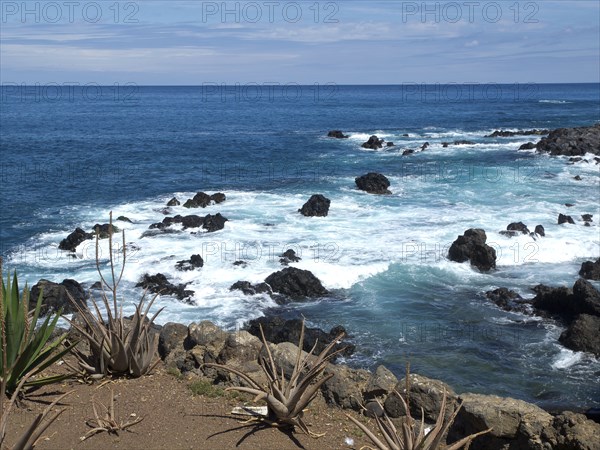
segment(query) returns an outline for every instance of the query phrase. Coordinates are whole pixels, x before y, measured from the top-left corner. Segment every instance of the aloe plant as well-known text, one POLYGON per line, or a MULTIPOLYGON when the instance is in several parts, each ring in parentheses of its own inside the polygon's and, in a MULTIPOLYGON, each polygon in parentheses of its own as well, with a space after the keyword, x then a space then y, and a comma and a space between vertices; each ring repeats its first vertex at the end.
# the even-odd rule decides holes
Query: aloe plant
MULTIPOLYGON (((1 338, 0 376, 7 395, 13 394, 26 374, 31 374, 22 387, 27 388, 34 386, 40 386, 60 381, 70 376, 70 374, 47 376, 38 376, 43 371, 60 359, 71 350, 69 346, 62 347, 66 337, 66 333, 50 342, 50 338, 55 328, 61 313, 49 314, 38 327, 38 321, 42 300, 42 291, 38 297, 34 311, 29 311, 29 291, 26 285, 20 295, 17 275, 15 271, 12 284, 8 273, 6 283, 2 279, 2 289, 0 295, 0 315, 2 329, 1 338)), ((0 258, 0 274, 2 274, 2 262, 0 258)))
POLYGON ((101 378, 108 374, 139 377, 149 372, 159 361, 153 362, 158 336, 150 331, 154 321, 163 308, 161 308, 149 319, 149 311, 158 296, 157 294, 145 305, 145 293, 135 306, 136 310, 130 323, 126 325, 118 295, 118 288, 124 271, 126 260, 125 231, 122 231, 122 260, 120 274, 116 276, 113 248, 113 240, 112 211, 108 235, 110 276, 110 282, 105 278, 100 267, 99 250, 99 236, 96 232, 96 267, 101 279, 102 290, 100 303, 91 297, 92 310, 87 304, 82 306, 69 296, 70 300, 80 315, 83 325, 71 321, 72 326, 89 342, 90 354, 86 354, 75 348, 73 352, 78 360, 80 366, 91 378, 101 378), (105 308, 107 318, 102 317, 100 304, 105 308))
POLYGON ((379 450, 457 450, 463 448, 468 448, 471 442, 480 435, 488 433, 491 429, 486 430, 467 436, 452 444, 446 446, 445 439, 448 431, 460 409, 461 405, 456 408, 447 420, 445 416, 447 395, 444 389, 441 407, 435 425, 427 433, 425 429, 424 412, 421 407, 421 419, 418 426, 411 415, 409 404, 410 382, 409 369, 407 365, 406 376, 406 401, 397 391, 393 391, 401 401, 406 414, 401 420, 401 430, 399 431, 386 413, 382 405, 378 402, 383 412, 383 417, 376 416, 375 420, 380 433, 384 437, 384 443, 367 426, 351 416, 345 415, 366 434, 379 450))
POLYGON ((206 363, 205 366, 223 369, 237 375, 247 383, 250 387, 240 386, 230 387, 226 389, 249 393, 255 395, 254 401, 265 400, 270 415, 275 418, 274 424, 279 424, 296 426, 305 433, 313 437, 321 436, 310 431, 303 419, 303 412, 316 396, 321 386, 335 374, 322 375, 330 359, 345 349, 331 352, 335 344, 346 334, 342 333, 317 355, 313 355, 317 342, 309 352, 303 355, 304 329, 304 321, 303 319, 298 347, 298 351, 295 364, 290 379, 286 379, 283 369, 277 367, 261 326, 260 325, 261 336, 267 357, 259 354, 259 364, 268 381, 267 386, 263 387, 253 378, 239 370, 226 365, 206 363))

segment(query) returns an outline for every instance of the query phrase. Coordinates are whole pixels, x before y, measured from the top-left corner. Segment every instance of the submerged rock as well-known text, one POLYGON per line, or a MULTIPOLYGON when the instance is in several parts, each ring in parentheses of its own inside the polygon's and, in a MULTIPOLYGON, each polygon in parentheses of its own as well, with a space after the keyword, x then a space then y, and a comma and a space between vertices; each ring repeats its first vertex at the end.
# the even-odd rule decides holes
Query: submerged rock
POLYGON ((329 131, 327 135, 329 137, 340 139, 345 139, 349 137, 349 136, 343 134, 343 132, 339 130, 331 130, 333 131, 329 131))
POLYGON ((188 271, 203 267, 204 263, 202 257, 198 254, 193 254, 189 260, 182 260, 177 262, 176 265, 177 270, 188 271))

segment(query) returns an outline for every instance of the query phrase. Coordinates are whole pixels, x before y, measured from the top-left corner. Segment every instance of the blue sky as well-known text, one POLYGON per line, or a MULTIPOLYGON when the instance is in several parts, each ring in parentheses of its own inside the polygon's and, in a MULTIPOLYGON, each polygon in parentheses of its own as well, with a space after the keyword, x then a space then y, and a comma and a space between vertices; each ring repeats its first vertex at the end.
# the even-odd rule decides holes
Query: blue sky
POLYGON ((199 85, 203 83, 298 83, 377 84, 479 82, 518 83, 537 82, 600 82, 600 4, 597 0, 432 2, 413 1, 267 1, 245 2, 161 1, 81 1, 29 2, 1 0, 0 75, 2 83, 130 83, 157 85, 199 85))

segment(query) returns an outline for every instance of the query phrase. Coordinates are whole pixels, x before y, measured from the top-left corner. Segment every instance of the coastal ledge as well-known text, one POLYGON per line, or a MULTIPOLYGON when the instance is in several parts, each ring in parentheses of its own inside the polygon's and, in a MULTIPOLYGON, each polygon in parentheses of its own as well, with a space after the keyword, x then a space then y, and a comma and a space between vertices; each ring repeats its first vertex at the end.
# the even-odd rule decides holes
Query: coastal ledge
MULTIPOLYGON (((467 393, 457 394, 445 383, 416 374, 411 374, 411 411, 414 417, 420 417, 422 407, 427 422, 433 424, 441 408, 443 391, 448 393, 448 409, 462 402, 462 407, 449 433, 450 438, 455 439, 492 427, 492 433, 474 440, 471 450, 503 449, 508 450, 600 450, 600 424, 582 414, 566 411, 553 415, 537 406, 520 400, 489 395, 467 393)), ((168 322, 159 330, 158 352, 165 365, 186 374, 199 376, 221 387, 237 385, 242 381, 231 373, 202 365, 206 363, 216 363, 229 365, 246 373, 261 383, 266 381, 258 363, 258 357, 263 346, 260 339, 246 330, 227 332, 208 321, 186 325, 168 322)), ((406 380, 398 380, 390 370, 381 365, 373 372, 362 369, 355 369, 343 364, 330 363, 325 372, 335 375, 323 385, 319 394, 330 406, 361 411, 363 405, 372 413, 377 413, 376 400, 379 400, 390 417, 399 417, 406 414, 394 391, 405 392, 406 380)), ((295 344, 288 342, 269 343, 275 362, 289 376, 294 365, 298 349, 295 344)), ((589 416, 598 421, 596 417, 590 409, 589 416)))

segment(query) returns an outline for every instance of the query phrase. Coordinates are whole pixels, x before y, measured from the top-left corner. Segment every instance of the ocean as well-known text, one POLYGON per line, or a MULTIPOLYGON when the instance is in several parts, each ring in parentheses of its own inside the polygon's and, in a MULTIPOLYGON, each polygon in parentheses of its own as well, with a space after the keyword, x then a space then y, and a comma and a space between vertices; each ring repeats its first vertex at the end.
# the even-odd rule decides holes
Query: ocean
MULTIPOLYGON (((479 392, 515 397, 550 408, 600 406, 600 360, 563 348, 557 340, 563 328, 553 321, 503 311, 485 299, 485 291, 505 286, 531 298, 536 284, 573 286, 582 262, 600 257, 600 166, 591 161, 569 164, 568 159, 517 150, 524 143, 538 140, 539 136, 484 137, 495 130, 527 130, 590 125, 600 120, 600 84, 514 84, 354 86, 322 85, 207 85, 191 87, 56 85, 3 86, 1 102, 2 207, 0 241, 6 269, 15 269, 31 285, 43 278, 58 282, 71 277, 89 287, 97 279, 93 241, 83 242, 72 259, 57 244, 78 226, 89 231, 94 224, 108 222, 109 212, 128 217, 134 223, 118 222, 131 249, 122 284, 124 310, 130 313, 142 290, 134 286, 144 273, 160 273, 196 292, 190 305, 164 295, 155 306, 165 308, 158 323, 210 320, 230 330, 266 313, 306 317, 309 325, 327 329, 341 323, 347 329, 358 350, 344 362, 356 367, 373 368, 383 363, 400 377, 408 360, 413 372, 444 380, 460 392, 479 392), (292 265, 313 272, 331 293, 327 298, 279 306, 266 296, 247 296, 228 288, 239 279, 258 283, 280 268, 279 255, 291 247, 303 260, 292 265), (173 206, 171 214, 221 214, 229 219, 221 232, 192 234, 191 230, 142 238, 150 224, 161 221, 166 202, 175 195, 182 203, 199 191, 226 193, 227 201, 197 211, 173 206), (497 270, 485 274, 445 259, 449 245, 468 228, 483 228, 498 254, 497 270), (354 177, 376 171, 390 178, 392 195, 376 196, 356 190, 354 177), (307 218, 297 212, 306 200, 317 192, 332 200, 328 217, 307 218), (526 235, 512 239, 498 233, 519 220, 532 229, 543 224, 547 236, 536 240, 526 235), (206 263, 199 271, 175 271, 175 262, 189 257, 200 253, 206 263), (396 145, 373 151, 360 147, 373 133, 396 145), (556 225, 559 212, 574 216, 575 224, 556 225), (349 139, 327 138, 328 130, 341 129, 349 139), (594 214, 592 227, 583 226, 581 214, 594 214), (418 150, 427 141, 428 149, 403 156, 405 149, 418 150), (467 139, 471 145, 441 145, 467 139), (238 259, 248 262, 245 266, 233 266, 238 259)), ((108 248, 102 241, 101 264, 106 267, 108 248)))

